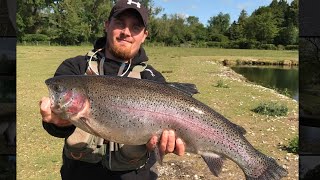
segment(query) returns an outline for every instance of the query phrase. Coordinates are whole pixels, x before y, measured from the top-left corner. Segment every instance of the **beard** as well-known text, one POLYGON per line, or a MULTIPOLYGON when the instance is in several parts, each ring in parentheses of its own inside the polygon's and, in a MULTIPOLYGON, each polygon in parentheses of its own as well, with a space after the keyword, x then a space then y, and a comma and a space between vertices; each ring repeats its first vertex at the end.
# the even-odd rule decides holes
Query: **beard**
POLYGON ((113 56, 118 58, 122 60, 129 60, 133 58, 131 52, 131 46, 127 47, 128 46, 121 46, 115 43, 110 43, 109 41, 108 49, 109 51, 113 56))

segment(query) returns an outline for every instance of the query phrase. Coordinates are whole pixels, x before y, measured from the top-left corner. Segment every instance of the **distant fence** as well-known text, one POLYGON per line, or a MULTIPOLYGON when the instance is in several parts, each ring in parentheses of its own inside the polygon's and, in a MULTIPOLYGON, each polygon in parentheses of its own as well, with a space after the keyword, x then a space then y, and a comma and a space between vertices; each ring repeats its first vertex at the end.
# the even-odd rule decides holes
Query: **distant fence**
MULTIPOLYGON (((214 42, 204 43, 182 43, 178 45, 167 45, 166 43, 162 42, 146 42, 145 41, 144 46, 149 47, 173 47, 194 48, 219 48, 224 49, 222 48, 229 49, 242 49, 233 46, 232 43, 227 44, 227 43, 214 42)), ((260 44, 259 46, 250 48, 244 48, 247 49, 254 49, 275 50, 298 50, 298 45, 286 45, 288 46, 278 45, 278 46, 271 44, 260 44)), ((17 42, 17 45, 26 46, 70 46, 70 44, 66 44, 48 41, 25 41, 21 42, 17 42)), ((84 43, 73 44, 73 46, 92 46, 92 43, 88 42, 84 42, 84 43)))
MULTIPOLYGON (((17 42, 17 45, 26 46, 67 46, 66 44, 53 42, 49 41, 25 41, 21 42, 17 42)), ((191 47, 198 48, 203 47, 201 48, 206 48, 209 46, 194 45, 182 44, 174 46, 173 45, 169 46, 164 43, 150 43, 146 42, 145 41, 144 46, 151 47, 191 47)), ((74 46, 78 46, 87 45, 92 46, 92 43, 88 42, 84 42, 86 43, 74 44, 72 45, 74 46)))
MULTIPOLYGON (((17 42, 17 45, 26 46, 67 46, 66 44, 53 42, 49 41, 25 41, 21 42, 17 42)), ((88 42, 86 43, 74 44, 74 46, 88 45, 92 45, 92 44, 88 42)))

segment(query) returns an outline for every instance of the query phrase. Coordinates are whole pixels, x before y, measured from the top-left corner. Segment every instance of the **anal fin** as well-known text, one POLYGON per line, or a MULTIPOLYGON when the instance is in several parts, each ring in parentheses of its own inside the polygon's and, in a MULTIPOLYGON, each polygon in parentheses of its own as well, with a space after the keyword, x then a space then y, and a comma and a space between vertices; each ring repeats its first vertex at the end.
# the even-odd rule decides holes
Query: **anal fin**
POLYGON ((210 152, 204 152, 206 153, 201 153, 202 158, 203 158, 210 170, 214 175, 218 177, 222 170, 223 162, 225 158, 217 154, 210 152))

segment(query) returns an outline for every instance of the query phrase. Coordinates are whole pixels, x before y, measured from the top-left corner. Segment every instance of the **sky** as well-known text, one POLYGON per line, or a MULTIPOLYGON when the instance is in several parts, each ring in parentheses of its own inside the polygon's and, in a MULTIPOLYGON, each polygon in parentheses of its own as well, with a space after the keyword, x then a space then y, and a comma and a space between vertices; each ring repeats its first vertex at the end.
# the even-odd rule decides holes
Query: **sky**
MULTIPOLYGON (((230 16, 231 21, 229 22, 237 21, 238 18, 242 9, 246 10, 249 16, 255 10, 262 6, 268 6, 273 0, 154 0, 155 6, 164 8, 161 14, 178 14, 182 15, 186 17, 190 16, 194 16, 198 17, 200 22, 205 25, 207 25, 207 21, 211 18, 210 17, 218 15, 221 12, 225 14, 228 13, 230 16)), ((289 5, 293 0, 287 0, 289 5)))

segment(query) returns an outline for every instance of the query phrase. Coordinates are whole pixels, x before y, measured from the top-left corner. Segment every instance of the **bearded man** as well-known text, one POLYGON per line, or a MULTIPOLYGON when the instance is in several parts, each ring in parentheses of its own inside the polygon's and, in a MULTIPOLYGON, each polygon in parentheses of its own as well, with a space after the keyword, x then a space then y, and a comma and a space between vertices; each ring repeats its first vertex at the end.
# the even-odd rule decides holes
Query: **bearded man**
MULTIPOLYGON (((159 149, 161 154, 174 153, 178 155, 183 155, 185 151, 185 147, 181 139, 175 137, 174 131, 170 130, 163 131, 160 139, 156 136, 150 137, 150 141, 145 145, 132 146, 110 142, 101 138, 87 133, 77 128, 68 121, 59 118, 51 111, 50 107, 51 103, 49 97, 43 97, 40 102, 40 111, 42 118, 43 127, 49 134, 56 137, 65 138, 65 142, 63 150, 63 164, 60 171, 62 179, 93 179, 97 180, 102 179, 157 179, 157 173, 155 165, 156 160, 153 150, 157 143, 159 143, 159 149)), ((151 66, 147 64, 148 58, 144 50, 141 46, 148 35, 147 27, 148 23, 148 12, 146 8, 138 2, 131 0, 119 0, 114 6, 111 11, 108 19, 105 23, 105 37, 98 39, 94 45, 94 49, 85 56, 79 56, 65 60, 57 69, 54 76, 65 75, 115 75, 119 76, 146 79, 161 82, 165 82, 165 78, 151 66)))

